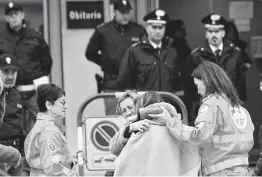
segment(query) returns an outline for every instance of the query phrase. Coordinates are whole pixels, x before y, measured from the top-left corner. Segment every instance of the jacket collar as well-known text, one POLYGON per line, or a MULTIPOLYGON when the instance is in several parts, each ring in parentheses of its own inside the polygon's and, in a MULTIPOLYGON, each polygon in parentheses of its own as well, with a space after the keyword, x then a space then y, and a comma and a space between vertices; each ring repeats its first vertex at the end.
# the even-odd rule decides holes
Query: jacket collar
POLYGON ((66 126, 65 126, 55 123, 55 118, 53 118, 53 117, 41 112, 39 113, 38 114, 36 119, 39 120, 44 120, 49 122, 52 123, 57 126, 62 133, 65 133, 66 131, 66 126))
POLYGON ((8 23, 6 23, 6 28, 10 33, 15 34, 21 34, 23 32, 27 25, 26 24, 24 20, 22 23, 22 27, 21 28, 18 32, 12 29, 8 23))

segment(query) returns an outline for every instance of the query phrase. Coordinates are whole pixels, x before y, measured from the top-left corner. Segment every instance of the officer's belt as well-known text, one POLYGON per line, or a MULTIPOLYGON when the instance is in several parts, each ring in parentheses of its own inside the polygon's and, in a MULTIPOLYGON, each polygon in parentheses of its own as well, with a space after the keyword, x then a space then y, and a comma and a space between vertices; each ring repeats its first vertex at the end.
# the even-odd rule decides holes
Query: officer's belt
POLYGON ((119 77, 118 76, 117 74, 106 74, 106 72, 104 75, 104 79, 107 80, 115 80, 119 77))
POLYGON ((19 85, 17 86, 17 90, 21 92, 32 91, 36 90, 35 89, 35 85, 33 84, 29 84, 31 85, 19 85))

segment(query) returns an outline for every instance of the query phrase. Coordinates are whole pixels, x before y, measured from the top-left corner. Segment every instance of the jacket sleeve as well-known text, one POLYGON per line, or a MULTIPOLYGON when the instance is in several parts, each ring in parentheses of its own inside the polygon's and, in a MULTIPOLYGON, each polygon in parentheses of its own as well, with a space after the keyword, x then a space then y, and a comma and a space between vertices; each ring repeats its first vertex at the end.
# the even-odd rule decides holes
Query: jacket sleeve
POLYGON ((0 144, 0 163, 4 163, 13 164, 12 166, 16 166, 19 161, 20 159, 21 161, 21 155, 18 150, 10 146, 5 146, 0 144))
POLYGON ((119 155, 126 144, 128 140, 129 139, 124 137, 124 133, 126 128, 124 128, 124 129, 116 133, 110 141, 109 148, 109 149, 111 153, 117 156, 119 155))
POLYGON ((5 113, 6 104, 5 97, 5 95, 6 95, 3 91, 0 96, 0 127, 3 122, 4 117, 5 113))
POLYGON ((65 159, 65 157, 62 151, 62 149, 61 144, 62 140, 59 134, 60 133, 53 132, 49 131, 51 132, 45 132, 45 133, 42 139, 40 157, 40 161, 43 167, 43 171, 49 176, 78 176, 76 172, 77 171, 71 170, 73 169, 68 168, 61 163, 61 161, 65 159))
POLYGON ((121 62, 119 72, 118 78, 116 83, 116 87, 120 90, 129 89, 135 88, 136 72, 136 59, 134 55, 133 48, 134 47, 130 47, 127 51, 125 56, 121 62))
POLYGON ((172 135, 176 138, 182 141, 185 141, 191 144, 196 145, 200 145, 204 143, 209 140, 209 139, 215 131, 216 130, 217 110, 216 106, 209 105, 205 104, 202 104, 200 108, 195 123, 195 127, 188 126, 182 123, 183 122, 179 119, 170 119, 170 121, 166 123, 167 128, 171 134, 172 135))
POLYGON ((94 33, 90 39, 89 43, 88 43, 85 53, 86 58, 91 61, 95 63, 100 66, 102 65, 102 57, 100 53, 99 55, 99 51, 101 50, 101 44, 100 46, 101 40, 101 34, 100 36, 99 32, 97 28, 94 33))
POLYGON ((48 45, 42 36, 41 35, 40 44, 40 51, 39 53, 40 63, 42 67, 43 74, 45 75, 49 75, 51 71, 52 63, 53 63, 52 58, 50 52, 49 46, 48 45))
MULTIPOLYGON (((259 155, 259 158, 256 164, 256 166, 254 170, 254 175, 257 176, 262 176, 262 150, 259 155)), ((262 126, 261 124, 259 131, 259 135, 258 140, 259 140, 260 150, 262 147, 262 126)))

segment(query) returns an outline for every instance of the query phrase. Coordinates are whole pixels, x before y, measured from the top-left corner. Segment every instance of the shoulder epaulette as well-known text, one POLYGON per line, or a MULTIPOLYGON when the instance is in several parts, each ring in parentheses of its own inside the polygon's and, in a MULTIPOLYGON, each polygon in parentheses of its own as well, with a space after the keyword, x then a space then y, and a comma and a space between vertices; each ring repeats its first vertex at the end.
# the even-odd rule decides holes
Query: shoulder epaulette
POLYGON ((199 48, 199 47, 191 51, 191 54, 195 53, 201 50, 204 50, 204 48, 199 48))
POLYGON ((235 45, 232 43, 231 42, 230 47, 232 47, 236 49, 236 50, 240 51, 240 48, 235 45))
POLYGON ((98 27, 95 28, 99 28, 105 25, 105 23, 102 23, 96 26, 98 27))
POLYGON ((133 44, 132 43, 132 47, 135 47, 143 43, 143 41, 139 41, 133 44))

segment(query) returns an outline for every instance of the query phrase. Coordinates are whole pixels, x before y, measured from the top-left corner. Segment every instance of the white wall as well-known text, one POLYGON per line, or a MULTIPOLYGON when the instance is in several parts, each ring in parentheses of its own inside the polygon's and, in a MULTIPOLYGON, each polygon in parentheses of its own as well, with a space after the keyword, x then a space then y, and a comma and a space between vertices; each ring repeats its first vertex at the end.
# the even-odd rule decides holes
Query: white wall
MULTIPOLYGON (((97 90, 96 83, 94 77, 94 73, 101 73, 100 68, 94 64, 88 61, 85 57, 85 50, 90 37, 94 30, 92 29, 71 30, 67 29, 66 18, 66 0, 61 0, 62 26, 62 46, 63 68, 63 72, 64 88, 66 92, 69 113, 66 119, 67 132, 66 136, 67 136, 69 146, 71 150, 75 151, 77 148, 77 131, 76 127, 77 119, 77 113, 80 106, 83 101, 88 97, 96 94, 97 90)), ((85 115, 93 115, 99 116, 101 112, 104 112, 103 102, 99 100, 99 103, 93 104, 89 107, 85 113, 85 115)))

